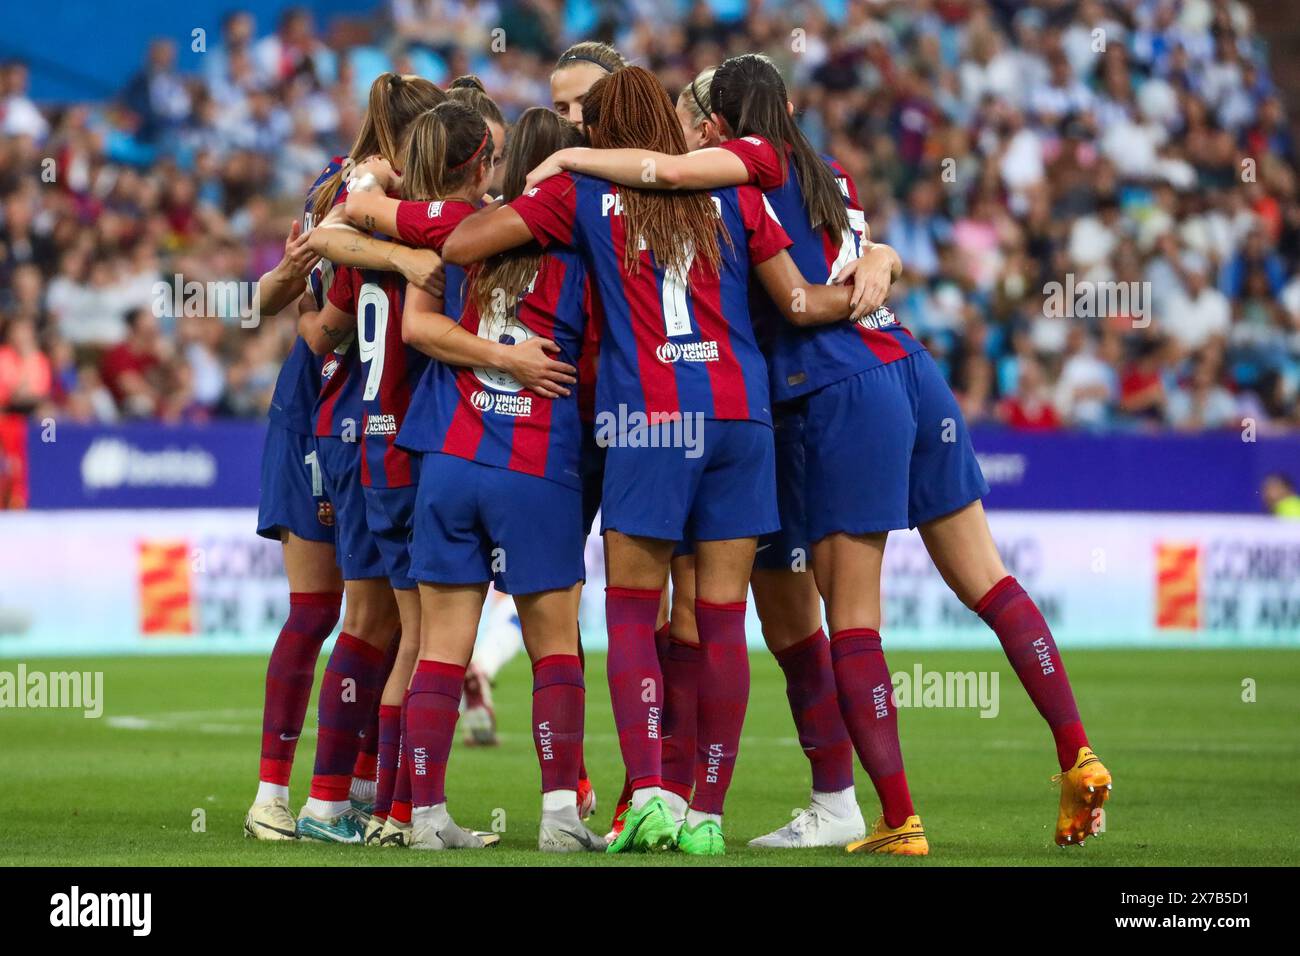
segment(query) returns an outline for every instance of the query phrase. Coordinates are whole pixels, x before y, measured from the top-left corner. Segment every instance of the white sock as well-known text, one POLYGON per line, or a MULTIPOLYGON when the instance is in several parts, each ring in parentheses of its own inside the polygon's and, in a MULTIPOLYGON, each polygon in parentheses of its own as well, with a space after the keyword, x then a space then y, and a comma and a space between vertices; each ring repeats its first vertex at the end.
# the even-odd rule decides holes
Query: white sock
POLYGON ((577 795, 576 790, 559 789, 542 793, 542 806, 543 814, 552 814, 563 813, 571 809, 576 816, 577 808, 577 795))
POLYGON ((274 800, 281 800, 287 803, 289 798, 289 790, 288 786, 269 783, 265 781, 260 781, 254 803, 259 804, 268 803, 274 800))
POLYGON ((662 793, 663 798, 667 804, 674 819, 679 822, 684 819, 687 814, 688 808, 688 801, 679 795, 669 790, 664 790, 662 793))
POLYGON ((444 824, 450 819, 445 802, 427 807, 412 807, 412 826, 418 826, 424 824, 432 825, 436 827, 444 824))
POLYGON ((718 814, 703 813, 689 808, 686 814, 686 826, 692 829, 707 821, 712 821, 716 823, 720 826, 722 822, 722 816, 718 814))
POLYGON ((835 817, 846 818, 854 816, 858 809, 856 798, 855 788, 851 786, 843 790, 832 792, 826 792, 812 791, 811 802, 826 810, 835 817))
POLYGON ((647 787, 638 789, 632 792, 630 804, 633 810, 639 810, 654 798, 662 795, 660 789, 656 787, 647 787))
POLYGON ((320 819, 333 819, 350 809, 351 805, 349 800, 337 801, 328 801, 309 797, 305 808, 309 814, 320 819))
POLYGON ((349 791, 349 798, 368 803, 374 801, 377 793, 377 781, 353 776, 349 791))

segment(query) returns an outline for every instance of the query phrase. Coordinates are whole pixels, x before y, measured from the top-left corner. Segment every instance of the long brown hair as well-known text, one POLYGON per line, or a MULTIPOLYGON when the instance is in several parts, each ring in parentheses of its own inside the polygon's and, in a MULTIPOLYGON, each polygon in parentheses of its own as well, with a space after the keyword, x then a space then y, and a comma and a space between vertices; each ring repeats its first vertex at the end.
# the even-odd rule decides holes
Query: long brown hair
POLYGON ((804 197, 812 228, 826 230, 837 243, 844 232, 850 228, 844 197, 833 173, 789 115, 786 85, 770 58, 759 54, 745 54, 727 59, 714 73, 708 91, 712 111, 724 119, 734 137, 756 135, 765 138, 783 160, 788 156, 804 197))
POLYGON ((329 212, 351 165, 374 155, 383 156, 391 165, 398 166, 402 158, 401 151, 403 132, 416 117, 446 100, 446 94, 430 81, 416 75, 402 75, 389 72, 378 76, 370 87, 367 113, 344 165, 319 185, 311 195, 312 217, 315 223, 321 222, 329 212))
POLYGON ((476 180, 484 163, 490 163, 494 147, 489 129, 481 115, 469 105, 453 100, 447 100, 422 113, 411 123, 403 167, 402 196, 409 200, 433 200, 445 198, 476 180))
MULTIPOLYGON (((669 192, 620 187, 625 237, 624 264, 631 274, 637 272, 640 256, 639 240, 643 240, 661 269, 688 271, 692 255, 706 262, 716 273, 722 260, 719 242, 720 222, 711 196, 705 192, 669 192)), ((602 78, 593 85, 584 102, 584 127, 591 145, 596 148, 635 148, 671 154, 687 153, 684 135, 669 95, 655 76, 643 68, 632 65, 602 78)))
MULTIPOLYGON (((575 126, 548 108, 534 107, 524 112, 512 130, 506 150, 503 201, 509 202, 522 194, 528 172, 557 150, 582 144, 584 138, 575 126)), ((522 295, 538 269, 541 261, 541 250, 532 243, 491 258, 471 270, 469 299, 474 303, 481 315, 489 314, 494 301, 514 302, 522 295)))
POLYGON ((496 123, 504 129, 507 124, 504 116, 499 106, 487 93, 482 81, 475 74, 467 74, 454 79, 447 89, 448 98, 464 103, 475 109, 488 122, 496 123))

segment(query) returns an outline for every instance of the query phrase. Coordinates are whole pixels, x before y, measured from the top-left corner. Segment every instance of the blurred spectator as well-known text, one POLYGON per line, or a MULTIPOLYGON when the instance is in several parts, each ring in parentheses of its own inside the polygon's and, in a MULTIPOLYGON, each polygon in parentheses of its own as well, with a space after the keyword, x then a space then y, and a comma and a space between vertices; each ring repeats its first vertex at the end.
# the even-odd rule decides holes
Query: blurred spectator
POLYGON ((1020 363, 1017 393, 1004 399, 998 409, 999 418, 1012 429, 1031 431, 1055 429, 1061 427, 1061 421, 1050 395, 1042 367, 1038 361, 1031 359, 1020 363))
POLYGON ((1261 495, 1265 506, 1269 512, 1277 516, 1293 520, 1300 520, 1300 498, 1293 482, 1289 477, 1280 473, 1266 475, 1261 486, 1261 495))
POLYGON ((228 316, 179 316, 154 308, 156 283, 253 280, 275 260, 308 186, 329 157, 346 151, 362 119, 368 82, 383 69, 419 72, 444 85, 460 73, 477 72, 508 118, 550 100, 548 80, 556 54, 578 39, 606 38, 677 91, 701 69, 735 53, 760 50, 772 55, 788 78, 796 119, 818 148, 833 154, 854 177, 874 237, 896 246, 906 267, 890 305, 934 354, 971 422, 1003 422, 1014 428, 1217 428, 1250 416, 1264 433, 1300 428, 1300 187, 1294 131, 1286 107, 1298 95, 1277 85, 1251 6, 1236 0, 878 0, 862 3, 625 0, 615 3, 389 0, 375 14, 319 23, 306 6, 285 9, 273 23, 233 10, 193 74, 179 67, 175 40, 156 39, 114 103, 33 104, 26 64, 0 64, 0 406, 94 421, 144 415, 186 420, 263 414, 294 329, 289 317, 243 330, 228 316), (1097 293, 1049 309, 1051 283, 1097 293))
POLYGON ((4 340, 0 345, 0 411, 31 412, 52 394, 53 382, 50 360, 38 347, 35 331, 35 322, 25 318, 11 322, 4 340))
POLYGON ((158 412, 165 382, 161 367, 164 357, 164 345, 158 320, 150 310, 141 307, 126 316, 127 336, 123 341, 106 351, 100 363, 100 376, 123 414, 130 417, 145 417, 158 412))

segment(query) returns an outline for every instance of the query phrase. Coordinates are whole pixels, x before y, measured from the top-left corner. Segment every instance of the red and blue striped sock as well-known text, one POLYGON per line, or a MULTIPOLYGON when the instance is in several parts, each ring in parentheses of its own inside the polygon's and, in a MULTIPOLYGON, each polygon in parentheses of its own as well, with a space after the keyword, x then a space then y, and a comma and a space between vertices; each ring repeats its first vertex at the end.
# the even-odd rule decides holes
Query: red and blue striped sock
POLYGON ((454 738, 466 668, 460 665, 421 659, 414 674, 406 707, 406 739, 402 750, 410 768, 411 794, 413 807, 429 807, 444 803, 446 769, 454 738))
POLYGON ((656 654, 654 635, 661 594, 659 590, 606 587, 606 617, 609 640, 607 674, 615 723, 619 735, 620 747, 632 790, 660 787, 661 782, 661 740, 663 712, 663 676, 656 654))
POLYGON ((854 785, 852 743, 839 707, 829 639, 820 627, 812 635, 775 653, 775 657, 785 676, 787 696, 801 746, 811 765, 812 790, 823 793, 840 792, 854 785))
POLYGON ((379 721, 377 763, 377 783, 373 814, 380 819, 386 819, 388 815, 393 801, 401 736, 401 707, 397 705, 381 705, 379 709, 379 721))
POLYGON ((718 604, 696 600, 696 622, 700 639, 701 659, 698 671, 697 729, 695 791, 689 808, 700 813, 721 814, 736 760, 750 689, 749 659, 745 636, 745 602, 718 604))
POLYGON ((697 710, 701 652, 700 645, 671 640, 663 657, 663 665, 666 700, 662 752, 662 787, 689 802, 695 783, 698 710, 697 710))
POLYGON ((541 789, 543 793, 555 790, 576 790, 581 766, 585 703, 585 690, 581 665, 577 655, 550 655, 536 661, 533 666, 534 675, 532 716, 534 740, 541 772, 541 789))
POLYGON ((390 805, 389 816, 398 823, 407 824, 411 822, 411 789, 410 766, 405 754, 405 745, 407 730, 407 716, 410 693, 409 688, 404 694, 399 721, 399 742, 392 801, 390 805))
MULTIPOLYGON (((353 771, 354 781, 375 781, 377 776, 380 713, 381 705, 376 697, 376 705, 372 716, 360 734, 359 749, 353 771)), ((400 642, 400 627, 386 650, 381 687, 386 684, 393 668, 400 642)))
POLYGON ((1074 765, 1079 749, 1089 745, 1062 660, 1047 623, 1035 603, 1011 575, 1000 580, 976 605, 975 611, 996 634, 1010 663, 1033 703, 1048 724, 1054 737, 1060 767, 1064 772, 1074 765))
POLYGON ((833 634, 831 641, 831 654, 840 710, 853 745, 877 792, 886 824, 891 828, 900 826, 914 811, 906 779, 899 740, 897 711, 892 700, 892 680, 883 654, 880 634, 872 628, 844 629, 833 634))
POLYGON ((259 778, 262 782, 288 788, 296 747, 304 722, 321 647, 338 622, 342 595, 336 592, 315 593, 291 593, 289 615, 278 636, 268 662, 265 687, 262 744, 259 778))
POLYGON ((310 792, 311 799, 338 802, 347 800, 354 765, 359 748, 359 734, 369 719, 382 686, 385 651, 366 643, 353 635, 343 633, 337 639, 324 675, 318 700, 318 735, 315 765, 310 792))

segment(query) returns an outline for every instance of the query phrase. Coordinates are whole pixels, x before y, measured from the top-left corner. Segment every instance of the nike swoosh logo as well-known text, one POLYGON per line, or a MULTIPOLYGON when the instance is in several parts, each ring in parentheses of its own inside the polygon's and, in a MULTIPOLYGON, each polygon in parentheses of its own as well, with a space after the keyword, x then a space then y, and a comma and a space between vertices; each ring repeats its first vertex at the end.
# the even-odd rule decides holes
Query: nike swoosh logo
POLYGON ((358 844, 363 842, 362 836, 354 831, 351 835, 349 839, 339 839, 336 833, 323 827, 315 827, 309 824, 306 829, 319 835, 327 838, 327 842, 332 842, 344 844, 358 844))
POLYGON ((760 552, 766 549, 771 547, 771 543, 761 545, 756 548, 756 552, 760 552))
POLYGON ((254 821, 251 825, 290 837, 297 837, 296 830, 287 830, 270 825, 262 822, 254 821))
POLYGON ((281 741, 290 742, 296 741, 299 737, 299 735, 287 735, 282 732, 279 736, 281 741))
POLYGON ((589 849, 595 848, 596 845, 590 836, 584 833, 571 831, 566 829, 561 829, 560 832, 571 837, 583 846, 589 849))

